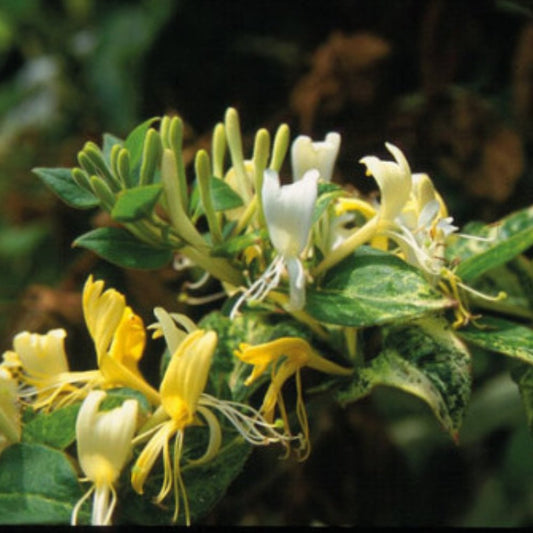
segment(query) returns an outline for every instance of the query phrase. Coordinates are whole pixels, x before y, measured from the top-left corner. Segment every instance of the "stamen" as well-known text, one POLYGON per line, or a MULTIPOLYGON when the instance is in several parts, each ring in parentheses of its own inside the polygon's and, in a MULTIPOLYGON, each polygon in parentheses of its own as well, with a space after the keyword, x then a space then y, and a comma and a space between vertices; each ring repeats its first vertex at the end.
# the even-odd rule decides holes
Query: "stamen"
POLYGON ((271 290, 279 285, 280 278, 284 268, 284 258, 278 255, 272 262, 262 275, 241 295, 235 304, 230 314, 230 319, 234 319, 244 301, 250 301, 259 302, 263 300, 271 290))

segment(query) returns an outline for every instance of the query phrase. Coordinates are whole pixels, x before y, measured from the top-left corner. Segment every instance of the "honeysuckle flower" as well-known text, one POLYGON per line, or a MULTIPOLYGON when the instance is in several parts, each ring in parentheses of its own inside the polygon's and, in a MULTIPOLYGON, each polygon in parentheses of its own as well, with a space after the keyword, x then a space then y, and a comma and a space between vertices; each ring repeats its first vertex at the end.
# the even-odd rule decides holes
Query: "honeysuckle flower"
POLYGON ((264 397, 263 403, 259 410, 268 422, 272 422, 277 406, 287 431, 290 435, 288 419, 281 390, 284 384, 291 376, 295 375, 297 395, 296 412, 303 436, 300 453, 302 459, 306 458, 310 451, 308 422, 302 390, 301 377, 301 369, 305 366, 325 373, 344 376, 350 375, 354 370, 343 367, 320 356, 305 339, 294 337, 283 337, 270 342, 253 346, 242 342, 235 354, 243 362, 253 365, 253 369, 250 375, 245 381, 245 385, 250 385, 270 368, 270 384, 264 397))
POLYGON ((100 406, 106 395, 105 391, 91 391, 84 400, 78 413, 76 424, 76 432, 78 456, 80 466, 86 477, 82 480, 92 482, 92 486, 77 503, 72 512, 71 524, 76 525, 78 511, 85 500, 94 492, 91 525, 110 525, 112 516, 117 500, 115 485, 123 468, 131 453, 133 436, 136 428, 138 405, 137 401, 132 399, 124 401, 123 405, 107 411, 99 411, 100 406))
POLYGON ((410 197, 412 185, 412 179, 410 167, 404 155, 400 149, 389 143, 385 143, 386 148, 393 156, 396 162, 388 161, 383 161, 374 156, 365 156, 359 160, 367 167, 367 174, 373 176, 377 182, 381 193, 381 199, 378 214, 379 219, 384 226, 387 222, 393 222, 400 213, 410 197))
POLYGON ((66 405, 84 397, 93 388, 130 387, 143 393, 152 404, 159 404, 159 394, 144 379, 138 369, 138 363, 144 350, 146 334, 142 320, 126 304, 124 296, 113 289, 103 291, 104 285, 103 281, 94 282, 91 275, 84 286, 82 301, 85 320, 96 349, 98 369, 78 372, 69 372, 64 346, 65 331, 60 329, 51 331, 44 335, 26 332, 19 333, 14 340, 14 350, 21 363, 23 372, 22 381, 31 387, 23 395, 38 394, 33 404, 35 408, 66 405))
POLYGON ((291 184, 281 186, 278 173, 268 168, 264 173, 262 192, 263 208, 270 239, 277 253, 275 258, 260 278, 250 286, 240 298, 233 309, 233 315, 244 300, 260 301, 267 295, 269 291, 277 286, 285 269, 288 271, 290 290, 290 309, 299 310, 305 306, 305 292, 306 276, 300 257, 307 243, 312 223, 312 216, 317 197, 317 184, 319 176, 318 170, 314 169, 307 172, 302 179, 291 184))
POLYGON ((21 433, 20 411, 19 410, 17 390, 17 383, 10 372, 4 368, 0 368, 0 452, 9 445, 20 441, 21 433))
MULTIPOLYGON (((400 149, 389 143, 385 143, 386 148, 393 156, 396 161, 383 161, 375 156, 365 156, 359 160, 367 167, 367 175, 372 175, 377 182, 380 189, 381 197, 379 208, 376 210, 376 214, 361 227, 356 229, 347 237, 342 240, 342 234, 340 239, 330 238, 330 242, 335 243, 335 247, 313 271, 313 275, 318 275, 335 265, 350 254, 358 247, 373 239, 382 231, 395 224, 396 219, 410 198, 412 186, 412 176, 408 162, 400 149)), ((367 204, 357 201, 354 206, 355 210, 369 211, 367 204)))
POLYGON ((291 439, 279 432, 275 425, 269 423, 252 407, 236 402, 221 400, 204 392, 208 379, 208 375, 218 339, 215 332, 194 328, 182 338, 183 332, 176 334, 178 329, 174 321, 176 317, 169 314, 162 308, 158 308, 156 315, 172 355, 160 387, 161 406, 142 429, 134 444, 149 439, 133 467, 131 479, 134 490, 142 494, 145 482, 158 456, 163 455, 164 479, 156 500, 159 504, 173 489, 175 502, 173 521, 177 520, 181 499, 183 503, 186 524, 191 523, 186 489, 181 474, 181 459, 186 428, 192 425, 208 424, 209 440, 205 453, 198 459, 190 460, 188 464, 203 464, 216 456, 222 441, 222 433, 219 421, 212 411, 217 411, 228 419, 239 433, 251 444, 262 445, 291 439), (174 442, 171 459, 170 442, 173 438, 174 442))
POLYGON ((291 158, 293 178, 294 181, 300 180, 308 170, 315 169, 319 171, 320 178, 326 181, 331 181, 333 170, 340 146, 341 138, 340 134, 336 132, 331 132, 326 135, 324 141, 315 141, 314 143, 310 137, 302 135, 298 136, 293 142, 291 148, 291 158))
POLYGON ((13 351, 4 353, 4 361, 8 355, 14 364, 17 359, 22 370, 21 380, 24 386, 21 392, 21 397, 37 394, 33 407, 38 408, 51 404, 62 394, 67 392, 75 393, 76 388, 71 384, 69 378, 65 379, 69 374, 69 369, 64 344, 66 333, 65 329, 55 329, 43 334, 31 333, 26 331, 18 333, 13 340, 13 351))

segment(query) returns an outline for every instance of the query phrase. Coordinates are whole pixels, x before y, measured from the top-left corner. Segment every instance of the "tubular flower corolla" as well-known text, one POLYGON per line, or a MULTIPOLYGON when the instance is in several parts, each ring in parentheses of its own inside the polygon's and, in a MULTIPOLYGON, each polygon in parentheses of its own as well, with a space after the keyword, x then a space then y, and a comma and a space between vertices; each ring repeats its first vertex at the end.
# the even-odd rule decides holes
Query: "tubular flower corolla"
POLYGON ((34 408, 66 405, 83 397, 92 389, 122 386, 130 387, 143 393, 152 404, 159 404, 159 395, 144 379, 138 369, 138 362, 144 350, 146 334, 142 320, 126 305, 124 296, 113 289, 103 291, 104 281, 93 282, 91 275, 85 285, 82 298, 84 317, 95 346, 98 366, 97 370, 74 372, 69 371, 64 348, 65 331, 61 329, 53 330, 44 335, 25 332, 19 333, 14 340, 14 351, 20 361, 23 372, 22 381, 31 387, 23 396, 36 394, 34 408))
POLYGON ((265 445, 270 443, 290 441, 291 437, 280 433, 277 427, 269 422, 256 410, 242 403, 219 399, 204 392, 212 360, 218 340, 216 332, 199 329, 182 315, 169 314, 163 308, 156 308, 155 313, 158 320, 156 335, 164 335, 168 347, 172 354, 160 388, 161 406, 141 430, 141 434, 135 440, 135 444, 150 439, 137 459, 132 471, 132 486, 138 493, 142 493, 144 484, 158 456, 163 454, 164 480, 155 501, 160 502, 173 490, 175 501, 174 522, 178 518, 180 499, 183 500, 186 524, 190 521, 188 500, 182 476, 180 463, 183 450, 185 429, 189 426, 206 423, 209 431, 209 440, 206 451, 200 458, 188 461, 189 464, 202 464, 214 458, 218 452, 222 441, 222 432, 219 421, 213 411, 217 411, 228 419, 243 438, 254 445, 265 445), (186 334, 175 325, 176 320, 190 331, 186 334), (174 437, 174 446, 171 460, 170 442, 174 437))
POLYGON ((340 134, 335 132, 330 132, 326 136, 324 141, 319 141, 313 142, 310 137, 302 135, 298 136, 293 142, 291 148, 291 161, 292 165, 293 181, 297 181, 301 179, 308 170, 315 169, 319 171, 320 178, 326 181, 331 181, 333 170, 340 146, 341 138, 340 134))
POLYGON ((305 366, 325 373, 346 376, 350 375, 354 371, 336 364, 322 357, 303 339, 295 337, 284 337, 262 344, 253 346, 243 343, 235 353, 240 360, 253 366, 252 372, 245 382, 248 386, 261 376, 270 365, 270 384, 265 395, 260 411, 268 422, 272 422, 277 405, 286 429, 290 434, 288 419, 281 391, 284 384, 293 374, 296 378, 297 398, 296 411, 302 432, 302 442, 301 457, 306 458, 310 451, 308 421, 303 397, 300 370, 305 366))
POLYGON ((278 173, 268 168, 264 173, 262 192, 263 209, 271 241, 277 253, 275 258, 260 278, 249 287, 236 303, 232 313, 235 313, 244 300, 261 301, 268 293, 272 289, 278 285, 285 267, 288 272, 290 288, 290 307, 294 310, 301 310, 305 305, 305 292, 306 276, 300 256, 307 243, 312 223, 312 216, 317 197, 317 183, 320 173, 315 169, 307 171, 301 180, 288 185, 281 186, 278 173))
POLYGON ((375 177, 381 192, 381 201, 378 216, 382 226, 386 226, 387 222, 393 222, 400 213, 409 199, 411 193, 412 181, 411 171, 408 162, 400 149, 389 143, 385 143, 386 147, 396 160, 396 162, 388 161, 383 161, 374 156, 366 156, 359 161, 367 166, 367 174, 375 177))
POLYGON ((85 495, 81 498, 73 509, 71 523, 76 524, 78 511, 85 500, 94 492, 91 525, 110 525, 113 511, 117 501, 117 495, 114 485, 131 453, 133 435, 136 429, 138 405, 136 400, 127 400, 119 407, 106 411, 99 411, 99 407, 107 394, 103 391, 91 391, 85 399, 79 411, 76 423, 76 432, 79 464, 86 476, 85 480, 91 481, 92 485, 85 495))

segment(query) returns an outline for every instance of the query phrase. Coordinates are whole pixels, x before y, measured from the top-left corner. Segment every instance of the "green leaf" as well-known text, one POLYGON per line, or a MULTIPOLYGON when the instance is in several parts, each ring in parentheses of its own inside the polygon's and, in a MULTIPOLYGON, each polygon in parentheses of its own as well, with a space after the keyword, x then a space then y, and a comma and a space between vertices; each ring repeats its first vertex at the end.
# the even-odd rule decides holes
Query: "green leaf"
POLYGON ((114 220, 121 222, 132 222, 149 216, 152 212, 162 191, 162 184, 152 184, 121 191, 118 195, 116 202, 110 214, 114 220))
POLYGON ((485 316, 474 324, 457 331, 457 335, 468 342, 481 347, 490 351, 497 352, 533 365, 533 330, 527 327, 499 318, 485 316))
POLYGON ((41 412, 37 414, 28 422, 23 426, 22 441, 25 442, 42 444, 63 450, 75 441, 75 428, 76 418, 81 404, 79 403, 61 408, 49 413, 41 412))
POLYGON ((521 255, 498 267, 492 269, 476 280, 472 285, 476 289, 485 294, 497 294, 502 291, 506 293, 506 298, 496 304, 491 302, 491 308, 504 313, 506 312, 533 319, 533 266, 530 261, 525 256, 521 255))
POLYGON ((104 259, 121 267, 136 269, 156 269, 165 266, 172 258, 172 251, 167 249, 158 249, 140 241, 123 228, 107 227, 93 230, 81 236, 74 241, 74 246, 78 246, 86 248, 92 251, 104 259))
POLYGON ((337 185, 332 183, 318 183, 318 197, 313 214, 312 223, 316 222, 334 199, 345 194, 344 189, 337 185))
MULTIPOLYGON (((37 444, 20 443, 7 448, 0 456, 0 523, 5 524, 69 524, 73 507, 83 494, 75 472, 70 462, 62 452, 37 444)), ((79 515, 80 523, 88 519, 87 513, 82 510, 79 515)))
MULTIPOLYGON (((210 187, 214 210, 218 212, 229 210, 240 207, 244 204, 239 194, 235 192, 232 188, 221 179, 213 176, 210 180, 210 187)), ((195 211, 195 215, 198 216, 204 213, 203 207, 200 201, 199 188, 195 182, 195 185, 190 198, 190 206, 192 211, 195 211)))
POLYGON ((466 281, 478 277, 485 272, 506 262, 521 253, 533 244, 533 205, 514 213, 493 224, 485 225, 478 222, 469 223, 462 230, 462 234, 480 237, 487 240, 479 240, 458 236, 452 236, 447 244, 446 251, 446 256, 449 261, 461 260, 456 272, 466 281))
MULTIPOLYGON (((223 446, 216 457, 212 461, 200 466, 187 466, 185 459, 181 468, 190 508, 191 521, 193 524, 205 516, 224 494, 231 483, 241 471, 251 452, 252 446, 238 437, 223 446)), ((162 505, 154 505, 153 496, 159 491, 162 480, 162 475, 153 473, 160 467, 160 457, 145 485, 145 494, 141 497, 128 488, 115 515, 115 523, 134 523, 148 525, 170 525, 174 508, 173 496, 168 496, 162 505)), ((188 428, 185 432, 185 446, 184 455, 199 456, 205 448, 206 442, 206 432, 198 428, 188 428), (196 453, 188 453, 194 449, 196 453)), ((180 510, 177 524, 184 524, 183 500, 180 500, 180 510)))
POLYGON ((457 275, 464 281, 472 281, 491 269, 501 265, 512 259, 516 256, 525 251, 533 245, 533 228, 529 227, 509 237, 502 241, 498 241, 490 248, 461 262, 458 266, 456 270, 457 275))
POLYGON ((138 126, 129 134, 124 142, 124 147, 130 152, 130 167, 138 179, 143 151, 145 136, 148 130, 155 121, 159 119, 159 117, 152 117, 138 126))
POLYGON ((123 147, 125 141, 113 135, 108 133, 104 133, 103 136, 102 151, 105 161, 109 166, 111 161, 110 156, 112 148, 114 145, 118 144, 123 147))
POLYGON ((356 370, 351 384, 337 393, 338 401, 344 405, 366 396, 377 386, 387 386, 396 388, 418 397, 428 404, 441 425, 456 439, 470 396, 471 388, 470 365, 470 354, 450 329, 448 322, 439 318, 428 318, 417 321, 414 325, 387 328, 384 333, 384 350, 365 366, 356 370))
POLYGON ((421 272, 391 254, 363 246, 352 255, 327 272, 324 281, 320 288, 308 287, 307 294, 306 312, 318 321, 345 326, 361 327, 376 325, 399 320, 414 318, 450 307, 454 302, 445 298, 428 284, 421 272))
POLYGON ((99 200, 90 192, 85 189, 81 188, 72 180, 70 168, 35 168, 31 171, 38 176, 59 198, 67 204, 75 208, 82 209, 88 209, 99 205, 99 200))

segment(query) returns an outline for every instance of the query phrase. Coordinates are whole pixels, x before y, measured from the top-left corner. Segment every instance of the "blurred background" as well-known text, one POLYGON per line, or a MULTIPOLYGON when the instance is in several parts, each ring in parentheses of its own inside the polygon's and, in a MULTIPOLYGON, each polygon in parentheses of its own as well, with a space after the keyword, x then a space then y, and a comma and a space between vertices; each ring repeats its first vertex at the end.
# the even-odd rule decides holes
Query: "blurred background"
MULTIPOLYGON (((179 113, 185 121, 189 160, 195 149, 209 143, 211 131, 229 105, 238 108, 248 144, 259 126, 274 131, 279 123, 288 122, 294 135, 306 134, 320 140, 330 130, 340 131, 343 141, 335 180, 367 193, 376 188, 357 161, 367 153, 386 157, 385 140, 402 147, 413 169, 430 173, 459 225, 473 219, 489 222, 532 203, 533 81, 533 3, 528 0, 447 1, 443 0, 269 0, 1 0, 0 9, 0 341, 2 350, 10 347, 13 333, 25 329, 40 332, 63 326, 69 331, 67 346, 75 367, 92 366, 94 356, 81 316, 80 287, 90 271, 112 282, 149 324, 155 304, 178 310, 179 275, 170 268, 155 272, 122 271, 71 245, 77 235, 108 222, 99 211, 76 211, 60 203, 31 172, 32 167, 76 166, 76 154, 88 139, 100 143, 104 131, 123 137, 138 123, 152 116, 179 113)), ((332 405, 309 406, 314 450, 306 464, 279 460, 279 450, 255 451, 243 473, 204 522, 208 524, 275 525, 397 525, 510 526, 533 525, 533 446, 515 383, 510 380, 506 361, 478 350, 474 355, 474 394, 457 446, 437 425, 425 405, 396 391, 382 390, 346 410, 332 405)), ((145 359, 146 371, 156 373, 155 356, 162 346, 154 345, 145 359)), ((186 310, 200 317, 205 308, 186 310)))

